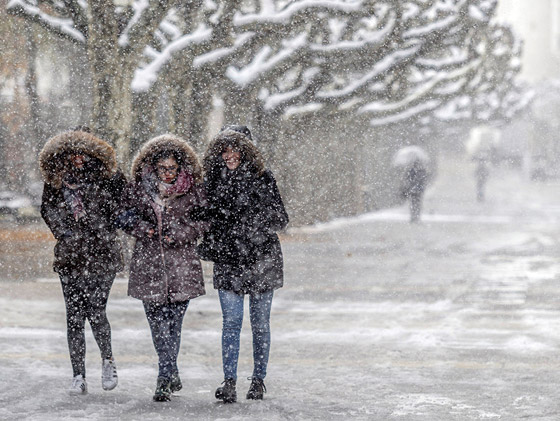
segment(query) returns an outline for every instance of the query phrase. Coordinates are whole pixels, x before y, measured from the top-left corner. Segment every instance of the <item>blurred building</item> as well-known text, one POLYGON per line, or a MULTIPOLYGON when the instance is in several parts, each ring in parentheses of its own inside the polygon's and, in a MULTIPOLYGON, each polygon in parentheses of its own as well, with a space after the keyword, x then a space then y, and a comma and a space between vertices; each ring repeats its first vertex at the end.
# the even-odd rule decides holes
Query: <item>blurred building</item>
POLYGON ((515 31, 524 41, 521 77, 529 82, 537 83, 547 79, 560 77, 560 0, 499 0, 497 14, 500 21, 511 25, 515 31))
POLYGON ((503 129, 504 146, 509 147, 509 152, 519 154, 525 175, 533 179, 560 178, 560 16, 560 0, 499 0, 497 15, 500 22, 509 24, 523 41, 523 49, 521 79, 529 83, 534 92, 534 99, 527 114, 517 119, 503 129))

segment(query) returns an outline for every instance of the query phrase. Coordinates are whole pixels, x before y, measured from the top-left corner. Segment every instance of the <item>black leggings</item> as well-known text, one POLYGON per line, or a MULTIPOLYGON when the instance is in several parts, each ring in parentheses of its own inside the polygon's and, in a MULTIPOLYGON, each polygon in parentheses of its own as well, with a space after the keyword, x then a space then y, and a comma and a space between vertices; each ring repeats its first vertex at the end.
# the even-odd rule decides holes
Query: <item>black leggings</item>
POLYGON ((85 355, 86 351, 85 332, 85 319, 89 321, 94 337, 100 349, 102 359, 112 358, 111 335, 111 328, 106 315, 106 307, 110 291, 115 277, 115 272, 110 274, 75 277, 61 276, 61 283, 66 306, 67 326, 67 337, 74 377, 79 374, 85 377, 85 355))

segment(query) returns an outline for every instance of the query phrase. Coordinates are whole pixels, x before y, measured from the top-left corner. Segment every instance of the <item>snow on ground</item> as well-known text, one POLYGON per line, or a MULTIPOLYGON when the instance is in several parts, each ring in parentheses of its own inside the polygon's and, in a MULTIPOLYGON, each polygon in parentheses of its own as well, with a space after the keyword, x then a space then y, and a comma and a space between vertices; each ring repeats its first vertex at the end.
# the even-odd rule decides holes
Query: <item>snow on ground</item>
POLYGON ((558 182, 530 183, 511 170, 495 169, 489 182, 487 203, 476 204, 471 164, 456 159, 442 162, 439 178, 427 194, 422 224, 409 225, 406 207, 392 209, 305 228, 291 229, 283 242, 286 262, 286 286, 275 294, 272 321, 272 346, 265 401, 255 402, 244 400, 251 368, 250 330, 247 321, 243 330, 237 405, 225 405, 214 400, 213 391, 221 381, 220 333, 221 315, 217 298, 208 277, 207 296, 193 300, 185 318, 180 364, 184 387, 169 404, 151 402, 156 376, 156 359, 140 301, 126 297, 126 281, 116 282, 108 306, 120 379, 118 388, 110 392, 101 391, 98 352, 88 327, 88 396, 72 397, 65 394, 71 375, 65 337, 64 305, 57 279, 0 282, 0 420, 60 420, 80 418, 93 420, 182 419, 211 420, 411 420, 560 419, 559 391, 560 375, 560 259, 560 199, 558 182))

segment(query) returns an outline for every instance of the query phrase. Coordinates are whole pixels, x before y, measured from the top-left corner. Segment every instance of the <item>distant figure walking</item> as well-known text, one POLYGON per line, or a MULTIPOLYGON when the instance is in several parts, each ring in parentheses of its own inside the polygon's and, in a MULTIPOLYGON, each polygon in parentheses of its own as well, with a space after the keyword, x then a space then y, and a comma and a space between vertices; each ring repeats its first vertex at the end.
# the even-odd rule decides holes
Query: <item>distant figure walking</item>
POLYGON ((59 274, 66 306, 67 336, 71 362, 74 376, 69 390, 71 394, 87 394, 85 362, 86 345, 85 338, 85 319, 89 320, 94 337, 101 352, 102 364, 102 386, 104 390, 113 390, 117 385, 118 380, 111 344, 111 329, 106 314, 107 301, 116 273, 123 268, 120 246, 118 242, 114 223, 126 182, 124 175, 118 171, 113 147, 84 130, 66 132, 52 138, 46 143, 39 156, 41 171, 45 182, 40 213, 57 241, 54 251, 54 270, 59 274))
POLYGON ((265 391, 264 380, 266 375, 270 348, 270 315, 274 290, 283 286, 283 258, 280 243, 276 232, 287 227, 288 217, 273 175, 265 167, 260 153, 251 141, 251 134, 247 126, 230 126, 218 134, 209 146, 204 159, 205 183, 209 204, 208 208, 199 210, 198 217, 212 223, 199 248, 199 253, 203 259, 213 261, 213 284, 218 291, 223 317, 222 342, 222 356, 224 379, 223 386, 216 389, 215 397, 228 404, 237 400, 236 386, 238 361, 240 345, 240 334, 243 320, 244 296, 249 295, 249 309, 253 343, 253 370, 247 399, 262 399, 265 391))
POLYGON ((401 193, 403 197, 409 200, 410 212, 410 222, 415 223, 419 222, 422 208, 423 195, 428 182, 428 173, 423 163, 417 159, 405 169, 401 187, 401 193))
POLYGON ((485 199, 485 186, 489 176, 489 166, 487 161, 482 159, 478 159, 475 172, 477 199, 478 202, 483 202, 485 199))
POLYGON ((423 193, 428 183, 429 175, 428 171, 430 160, 428 153, 421 147, 416 145, 409 145, 398 150, 393 157, 392 162, 392 166, 396 169, 395 173, 400 181, 399 189, 399 193, 402 199, 409 201, 410 209, 410 222, 413 223, 419 222, 422 206, 423 193))
POLYGON ((119 219, 120 227, 136 239, 131 260, 128 292, 130 296, 142 300, 158 359, 158 377, 153 400, 158 401, 169 401, 172 393, 182 388, 177 361, 180 348, 183 319, 191 299, 205 294, 201 263, 195 252, 195 246, 208 224, 191 220, 188 212, 194 207, 205 206, 205 200, 202 184, 202 169, 194 151, 187 142, 173 135, 162 135, 151 140, 144 145, 134 160, 132 166, 132 180, 127 189, 126 201, 119 219))

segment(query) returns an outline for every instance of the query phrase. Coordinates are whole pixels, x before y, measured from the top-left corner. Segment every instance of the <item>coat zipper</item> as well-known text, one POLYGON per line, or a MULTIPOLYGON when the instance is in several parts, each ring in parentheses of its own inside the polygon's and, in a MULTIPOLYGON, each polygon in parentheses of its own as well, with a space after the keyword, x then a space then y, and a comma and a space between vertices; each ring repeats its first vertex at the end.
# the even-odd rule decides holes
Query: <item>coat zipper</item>
POLYGON ((158 223, 158 240, 160 248, 160 254, 162 262, 164 275, 163 273, 165 285, 165 291, 168 298, 169 294, 169 283, 167 271, 165 258, 164 254, 162 234, 163 216, 165 208, 165 200, 161 208, 161 212, 159 218, 157 208, 159 205, 153 201, 152 207, 156 215, 156 219, 158 223))
POLYGON ((165 287, 167 297, 169 297, 169 282, 164 252, 163 243, 162 233, 163 227, 163 218, 165 211, 165 200, 161 209, 161 217, 158 222, 159 240, 161 256, 164 272, 165 287))

